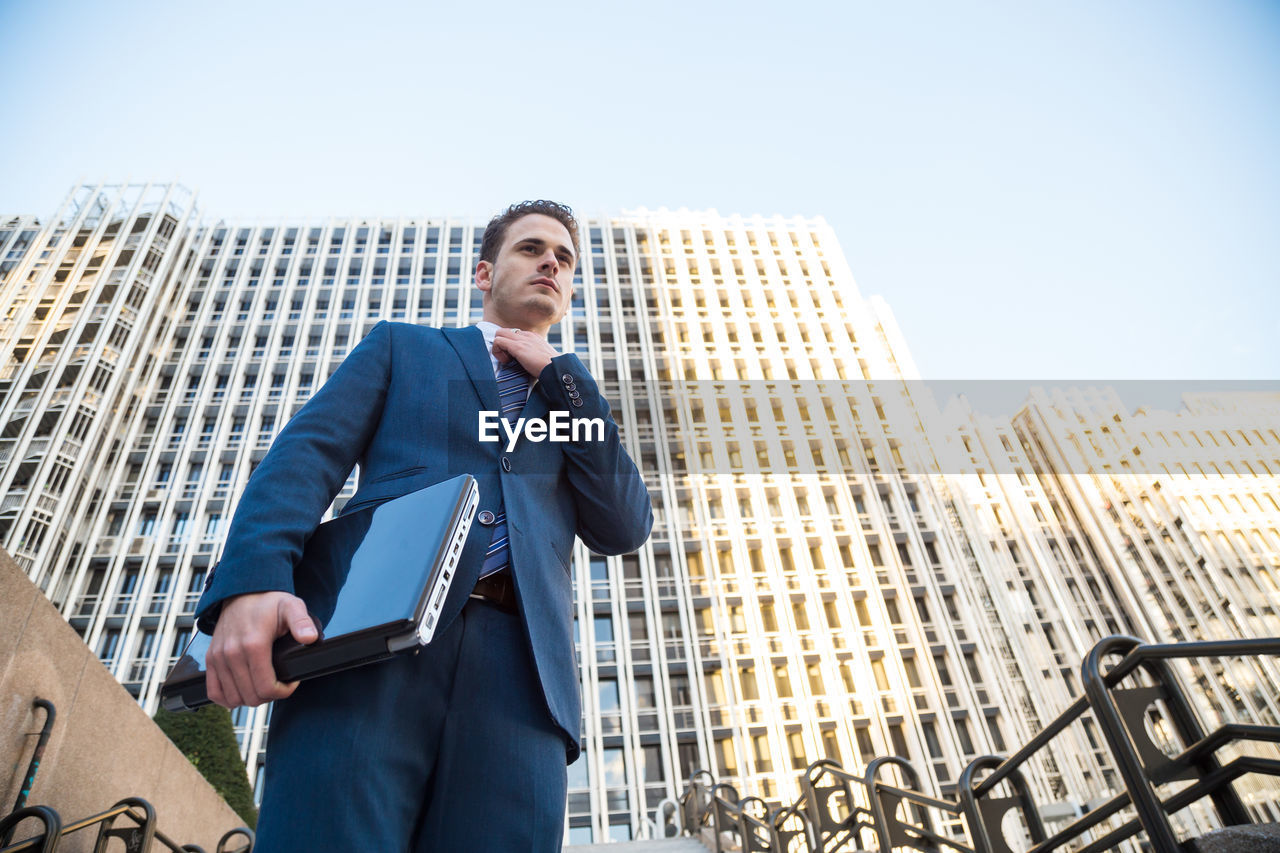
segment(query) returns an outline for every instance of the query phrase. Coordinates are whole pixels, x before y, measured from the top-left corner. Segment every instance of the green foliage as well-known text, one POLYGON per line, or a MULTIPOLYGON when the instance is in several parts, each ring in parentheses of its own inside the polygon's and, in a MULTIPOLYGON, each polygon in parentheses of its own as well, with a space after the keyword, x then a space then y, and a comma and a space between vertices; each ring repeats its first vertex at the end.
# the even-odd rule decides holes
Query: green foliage
POLYGON ((250 828, 256 827, 257 810, 254 805, 252 791, 240 753, 229 710, 216 705, 210 705, 193 712, 174 713, 160 708, 154 719, 161 729, 250 828))

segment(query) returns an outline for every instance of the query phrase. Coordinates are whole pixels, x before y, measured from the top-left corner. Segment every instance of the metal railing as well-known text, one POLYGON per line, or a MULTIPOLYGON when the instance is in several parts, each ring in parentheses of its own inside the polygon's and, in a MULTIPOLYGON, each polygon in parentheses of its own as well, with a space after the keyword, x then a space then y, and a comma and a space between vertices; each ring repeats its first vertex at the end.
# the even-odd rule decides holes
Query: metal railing
MULTIPOLYGON (((157 828, 155 809, 144 799, 132 797, 120 801, 107 810, 70 824, 63 824, 57 812, 46 806, 23 807, 0 820, 0 835, 9 834, 23 821, 34 819, 41 823, 42 831, 24 840, 0 849, 0 853, 18 853, 22 851, 37 851, 41 853, 56 853, 63 838, 72 833, 98 825, 98 832, 92 853, 106 853, 112 840, 119 840, 130 853, 149 853, 157 844, 173 853, 205 853, 204 848, 194 844, 180 845, 157 828)), ((244 827, 238 827, 225 833, 219 840, 215 853, 251 853, 254 842, 253 832, 244 827)))
MULTIPOLYGON (((180 845, 157 828, 155 809, 143 798, 132 797, 123 799, 107 810, 66 825, 57 811, 46 805, 27 806, 26 802, 39 769, 56 716, 55 707, 48 700, 36 698, 32 707, 45 711, 45 719, 22 786, 12 811, 0 818, 0 853, 18 853, 22 851, 56 852, 66 836, 94 826, 99 827, 92 853, 106 853, 113 840, 119 840, 130 853, 149 853, 158 844, 174 853, 205 853, 203 848, 194 844, 180 845), (20 824, 31 825, 29 821, 37 821, 41 827, 38 832, 16 843, 10 843, 20 824)), ((218 842, 216 853, 251 853, 255 840, 254 832, 245 827, 237 827, 225 833, 218 842)))
POLYGON ((1280 655, 1280 638, 1147 645, 1135 637, 1111 636, 1094 645, 1082 665, 1083 695, 1030 742, 1007 760, 994 755, 974 759, 961 776, 960 794, 971 835, 980 835, 992 853, 1011 851, 999 828, 1006 812, 1015 808, 1026 825, 1033 843, 1027 853, 1045 853, 1088 838, 1080 853, 1106 850, 1143 831, 1156 852, 1181 850, 1169 816, 1207 797, 1223 827, 1251 823, 1251 819, 1232 783, 1248 773, 1280 776, 1280 760, 1244 754, 1222 766, 1215 755, 1225 745, 1253 742, 1280 743, 1280 727, 1226 723, 1207 735, 1168 661, 1245 656, 1280 655), (1033 755, 1089 710, 1101 728, 1110 754, 1121 775, 1125 790, 1106 800, 1047 838, 1020 770, 1033 755), (1152 738, 1145 723, 1150 706, 1161 703, 1181 743, 1181 753, 1168 756, 1152 738), (1095 839, 1086 836, 1128 807, 1137 814, 1095 839), (999 799, 990 796, 996 785, 1008 778, 1016 796, 999 799), (1162 799, 1159 789, 1172 782, 1193 782, 1162 799), (1152 684, 1124 684, 1141 670, 1152 684), (1122 659, 1104 673, 1102 659, 1119 654, 1122 659), (976 774, 988 768, 992 772, 978 783, 976 774))
POLYGON ((804 811, 796 806, 772 807, 759 797, 740 798, 733 786, 716 782, 708 771, 698 770, 690 777, 689 786, 678 802, 678 808, 673 814, 661 805, 655 812, 660 834, 666 837, 676 833, 669 831, 671 827, 690 835, 703 837, 716 853, 724 853, 728 850, 740 850, 746 853, 766 853, 776 851, 814 850, 815 836, 812 825, 804 811))
POLYGON ((1242 753, 1223 763, 1217 757, 1224 747, 1280 743, 1280 726, 1227 721, 1207 734, 1170 661, 1280 655, 1280 638, 1147 645, 1132 636, 1111 636, 1097 643, 1085 658, 1081 671, 1084 694, 1012 756, 980 756, 960 773, 956 802, 920 792, 919 776, 906 759, 896 756, 876 758, 859 775, 826 758, 809 765, 800 780, 801 796, 794 804, 773 807, 756 797, 743 797, 703 769, 692 774, 675 810, 659 808, 654 817, 664 837, 675 829, 703 838, 715 851, 740 850, 744 853, 829 853, 861 850, 865 841, 884 853, 896 849, 974 853, 1014 853, 1003 827, 1014 811, 1030 844, 1023 853, 1048 853, 1068 846, 1080 853, 1108 850, 1142 835, 1149 850, 1172 853, 1186 849, 1169 818, 1192 805, 1206 800, 1221 828, 1251 823, 1251 817, 1233 783, 1249 774, 1280 777, 1280 759, 1242 753), (1103 732, 1106 748, 1123 781, 1124 790, 1093 806, 1049 837, 1023 770, 1061 733, 1090 712, 1103 732), (1155 714, 1168 722, 1179 743, 1174 754, 1161 749, 1147 725, 1155 714), (933 813, 964 820, 968 842, 947 836, 934 829, 933 813), (880 777, 887 768, 895 768, 904 785, 880 777), (1120 660, 1104 671, 1103 660, 1118 656, 1120 660))
POLYGON ((898 847, 925 850, 938 850, 944 847, 971 853, 974 848, 936 832, 929 809, 935 809, 956 817, 961 813, 960 804, 921 793, 918 773, 906 759, 894 756, 876 758, 869 763, 862 774, 849 773, 832 760, 821 760, 809 766, 802 780, 803 792, 800 802, 817 828, 820 845, 814 850, 822 851, 843 849, 850 844, 860 844, 866 835, 872 836, 878 848, 885 851, 898 847), (833 820, 832 798, 842 798, 849 806, 849 816, 844 820, 833 820), (895 785, 881 777, 881 770, 896 767, 909 787, 895 785), (860 788, 861 797, 855 797, 854 784, 860 788))

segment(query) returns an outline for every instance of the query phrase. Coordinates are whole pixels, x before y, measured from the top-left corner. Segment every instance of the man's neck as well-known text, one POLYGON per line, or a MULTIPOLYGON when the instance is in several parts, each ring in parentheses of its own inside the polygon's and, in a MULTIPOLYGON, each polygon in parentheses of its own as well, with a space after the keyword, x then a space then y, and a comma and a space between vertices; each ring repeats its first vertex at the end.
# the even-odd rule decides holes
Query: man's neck
POLYGON ((501 328, 511 329, 514 328, 523 331, 537 334, 545 339, 549 331, 550 325, 540 326, 528 326, 513 322, 508 321, 501 318, 485 313, 482 316, 482 321, 492 323, 501 328))

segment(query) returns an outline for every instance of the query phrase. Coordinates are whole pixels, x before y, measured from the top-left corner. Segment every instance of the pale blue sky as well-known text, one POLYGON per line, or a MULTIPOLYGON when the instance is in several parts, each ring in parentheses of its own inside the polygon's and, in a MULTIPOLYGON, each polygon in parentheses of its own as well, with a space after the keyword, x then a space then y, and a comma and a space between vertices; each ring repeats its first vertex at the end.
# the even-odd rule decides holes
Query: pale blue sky
POLYGON ((863 294, 887 298, 925 378, 1276 379, 1280 369, 1280 4, 1257 2, 827 2, 453 3, 89 2, 0 0, 0 116, 0 211, 49 215, 76 180, 180 180, 200 191, 203 210, 219 217, 490 213, 509 200, 539 196, 563 199, 587 215, 643 206, 823 216, 833 225, 863 294))

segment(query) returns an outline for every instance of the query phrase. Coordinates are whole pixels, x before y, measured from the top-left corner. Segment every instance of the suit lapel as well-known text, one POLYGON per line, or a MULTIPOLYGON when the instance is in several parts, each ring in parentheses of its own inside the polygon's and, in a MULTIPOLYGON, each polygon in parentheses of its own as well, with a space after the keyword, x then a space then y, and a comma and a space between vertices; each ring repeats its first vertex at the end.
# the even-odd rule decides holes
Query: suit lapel
POLYGON ((547 403, 540 394, 532 392, 532 385, 536 382, 536 378, 531 381, 531 391, 525 405, 520 411, 516 413, 516 417, 534 418, 543 420, 547 420, 549 413, 549 408, 547 403))
POLYGON ((497 387, 488 353, 485 348, 483 334, 476 326, 461 328, 445 328, 441 330, 461 361, 484 410, 497 411, 499 407, 497 387))

